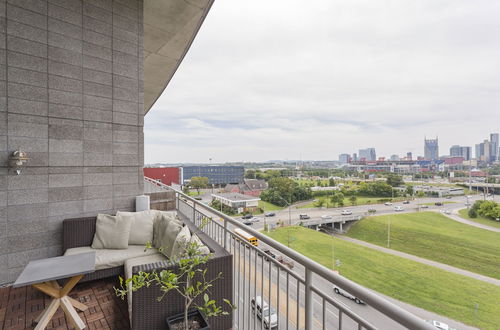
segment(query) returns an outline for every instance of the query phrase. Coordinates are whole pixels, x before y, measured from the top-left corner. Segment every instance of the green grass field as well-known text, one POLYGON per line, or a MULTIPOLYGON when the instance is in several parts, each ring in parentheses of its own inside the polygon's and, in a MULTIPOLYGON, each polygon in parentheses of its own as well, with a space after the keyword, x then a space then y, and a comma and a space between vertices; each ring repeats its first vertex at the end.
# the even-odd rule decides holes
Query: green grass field
POLYGON ((497 329, 500 322, 500 287, 432 267, 355 244, 337 239, 325 234, 301 227, 285 227, 267 234, 282 243, 287 244, 287 231, 291 229, 291 236, 293 240, 290 247, 331 269, 332 267, 332 242, 334 242, 334 258, 341 261, 341 265, 337 268, 342 275, 360 284, 400 300, 422 308, 483 329, 497 329), (474 303, 478 304, 477 317, 474 311, 474 303))
POLYGON ((464 219, 472 221, 493 227, 500 228, 500 222, 490 219, 478 215, 478 217, 477 218, 473 218, 469 217, 467 209, 460 209, 459 212, 460 217, 464 218, 464 219))
MULTIPOLYGON (((356 206, 357 205, 383 204, 385 202, 381 202, 378 200, 383 199, 392 199, 389 197, 375 197, 357 196, 356 206)), ((315 204, 316 202, 314 201, 307 204, 298 207, 299 209, 306 208, 316 208, 315 204)), ((326 201, 328 201, 328 208, 332 207, 331 203, 329 201, 329 197, 327 196, 322 196, 315 199, 320 199, 325 200, 325 202, 324 206, 326 207, 327 206, 326 201)), ((341 208, 347 208, 353 205, 350 202, 348 197, 344 197, 344 206, 341 208)), ((404 197, 398 197, 391 200, 396 201, 402 201, 408 199, 404 197)))
POLYGON ((265 212, 282 210, 284 208, 261 200, 260 199, 259 203, 259 207, 265 211, 265 212))
POLYGON ((354 224, 348 232, 347 236, 372 243, 381 246, 387 247, 388 223, 390 219, 390 248, 396 250, 422 257, 495 278, 500 279, 500 234, 460 223, 438 213, 434 212, 413 213, 368 217, 354 224))

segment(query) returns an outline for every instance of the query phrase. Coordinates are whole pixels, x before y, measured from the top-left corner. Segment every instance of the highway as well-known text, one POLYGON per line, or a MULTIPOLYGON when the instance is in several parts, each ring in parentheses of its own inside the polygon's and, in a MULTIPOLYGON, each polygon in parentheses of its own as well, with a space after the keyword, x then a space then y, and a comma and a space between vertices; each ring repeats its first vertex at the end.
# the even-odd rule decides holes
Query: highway
MULTIPOLYGON (((239 320, 240 329, 260 329, 261 321, 252 312, 250 305, 250 299, 255 296, 262 295, 267 302, 271 301, 271 305, 279 312, 279 329, 297 329, 297 315, 299 315, 299 328, 303 328, 304 316, 304 285, 299 285, 298 294, 300 298, 297 307, 297 282, 289 275, 289 282, 285 270, 280 270, 279 281, 277 267, 273 266, 269 273, 269 265, 271 261, 262 261, 262 257, 255 258, 255 252, 250 252, 250 248, 242 248, 231 251, 235 254, 234 274, 235 286, 240 288, 235 290, 235 300, 240 308, 236 311, 235 320, 239 320), (288 327, 284 326, 287 324, 286 296, 288 300, 288 327), (264 270, 261 275, 262 266, 264 270)), ((324 215, 332 215, 336 217, 341 217, 340 212, 345 209, 351 210, 354 215, 366 215, 370 207, 377 210, 376 215, 434 210, 453 210, 464 207, 466 199, 463 195, 450 199, 425 198, 412 201, 408 204, 396 203, 388 207, 382 204, 353 206, 331 209, 298 209, 292 206, 291 210, 272 211, 277 214, 273 217, 260 216, 262 221, 252 224, 254 230, 262 230, 264 226, 264 221, 271 225, 283 220, 287 224, 291 213, 291 224, 300 223, 299 214, 308 214, 313 219, 319 219, 324 215), (427 208, 419 208, 418 204, 429 203, 433 204, 438 201, 445 202, 454 202, 440 206, 431 205, 427 208), (394 212, 395 205, 403 206, 405 210, 401 212, 394 212)), ((315 274, 313 280, 313 285, 329 296, 379 329, 406 329, 369 306, 357 304, 353 301, 334 293, 332 284, 315 274)), ((457 329, 463 330, 476 329, 459 322, 424 310, 396 300, 378 293, 377 294, 404 308, 424 319, 430 319, 442 321, 457 329)), ((314 329, 322 329, 322 302, 320 297, 314 293, 313 300, 314 329)), ((326 311, 326 329, 338 329, 338 309, 328 304, 326 311)), ((357 329, 357 324, 344 315, 342 329, 357 329)), ((302 266, 296 263, 292 271, 303 278, 304 270, 302 266)), ((468 201, 472 203, 483 196, 472 196, 468 201)), ((261 243, 260 249, 270 248, 261 243)), ((277 251, 273 252, 278 255, 277 251)))

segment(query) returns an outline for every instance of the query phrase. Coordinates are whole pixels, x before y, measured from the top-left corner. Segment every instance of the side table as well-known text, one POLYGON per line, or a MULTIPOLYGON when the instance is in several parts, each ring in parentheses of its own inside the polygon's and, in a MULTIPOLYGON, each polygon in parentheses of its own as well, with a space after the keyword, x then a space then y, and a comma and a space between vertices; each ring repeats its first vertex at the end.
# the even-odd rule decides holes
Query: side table
POLYGON ((63 310, 68 320, 75 329, 85 329, 85 324, 81 319, 75 309, 85 311, 88 307, 82 303, 68 296, 71 291, 84 275, 95 271, 95 252, 89 252, 75 255, 50 258, 37 260, 29 262, 17 279, 13 285, 14 288, 30 285, 39 290, 52 297, 52 301, 45 309, 34 321, 38 323, 34 330, 45 329, 51 319, 60 306, 63 310), (57 279, 68 279, 62 288, 58 283, 57 279))

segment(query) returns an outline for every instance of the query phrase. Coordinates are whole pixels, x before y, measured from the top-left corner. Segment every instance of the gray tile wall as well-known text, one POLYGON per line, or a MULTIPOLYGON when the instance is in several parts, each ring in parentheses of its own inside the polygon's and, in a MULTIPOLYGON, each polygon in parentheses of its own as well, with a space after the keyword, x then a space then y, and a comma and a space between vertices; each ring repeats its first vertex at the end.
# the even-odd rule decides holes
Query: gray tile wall
POLYGON ((142 0, 0 0, 0 284, 13 281, 28 261, 61 254, 61 238, 62 220, 66 218, 95 215, 100 212, 112 213, 118 210, 133 210, 135 196, 143 192, 142 166, 143 162, 143 54, 142 0), (17 148, 29 153, 30 161, 19 177, 7 169, 8 155, 17 148))

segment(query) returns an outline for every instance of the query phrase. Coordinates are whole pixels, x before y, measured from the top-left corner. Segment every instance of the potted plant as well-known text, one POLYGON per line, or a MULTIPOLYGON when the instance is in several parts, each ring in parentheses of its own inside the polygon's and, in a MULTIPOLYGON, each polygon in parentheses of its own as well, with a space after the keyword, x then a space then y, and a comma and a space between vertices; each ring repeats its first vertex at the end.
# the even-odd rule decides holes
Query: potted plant
MULTIPOLYGON (((205 317, 210 317, 224 315, 228 314, 209 297, 209 290, 212 286, 214 282, 222 278, 222 273, 211 279, 206 279, 207 268, 204 267, 211 255, 202 255, 196 243, 189 243, 185 248, 182 257, 177 260, 178 267, 178 271, 164 270, 160 272, 141 272, 124 281, 122 277, 119 277, 120 284, 119 288, 114 288, 117 296, 123 299, 127 294, 127 289, 130 284, 132 291, 136 291, 144 287, 148 287, 152 285, 159 285, 162 293, 156 300, 161 301, 169 291, 174 290, 184 298, 184 306, 183 313, 171 316, 166 319, 167 325, 167 329, 180 330, 211 329, 205 317), (203 297, 201 304, 198 304, 195 300, 199 297, 203 297)), ((233 309, 236 308, 226 299, 223 300, 233 309)), ((145 248, 152 248, 149 242, 145 248)))

